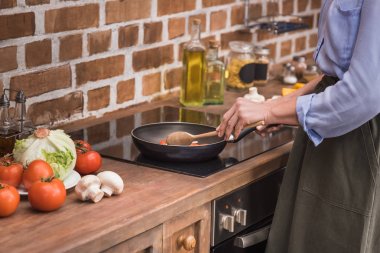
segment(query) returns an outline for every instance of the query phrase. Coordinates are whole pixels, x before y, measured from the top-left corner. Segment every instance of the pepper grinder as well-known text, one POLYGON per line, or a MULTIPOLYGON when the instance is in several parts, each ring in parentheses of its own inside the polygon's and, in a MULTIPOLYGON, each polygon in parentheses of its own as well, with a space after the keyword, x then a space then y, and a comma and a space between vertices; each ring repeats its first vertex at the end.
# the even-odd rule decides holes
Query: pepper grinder
POLYGON ((18 132, 22 133, 25 131, 32 130, 33 126, 32 122, 27 118, 26 111, 26 97, 23 91, 21 90, 17 92, 15 100, 16 105, 15 106, 15 113, 14 120, 15 120, 17 124, 17 128, 18 132))
POLYGON ((3 93, 0 99, 0 134, 4 135, 8 134, 10 130, 14 125, 14 123, 10 120, 9 113, 10 102, 8 98, 5 93, 3 93))

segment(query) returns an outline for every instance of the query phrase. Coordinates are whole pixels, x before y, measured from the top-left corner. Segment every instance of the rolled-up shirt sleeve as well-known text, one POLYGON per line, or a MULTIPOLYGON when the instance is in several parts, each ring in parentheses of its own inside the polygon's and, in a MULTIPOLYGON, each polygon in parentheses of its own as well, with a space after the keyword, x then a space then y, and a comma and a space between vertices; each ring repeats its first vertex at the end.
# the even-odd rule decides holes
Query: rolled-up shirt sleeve
POLYGON ((340 136, 357 128, 377 115, 380 111, 380 29, 378 18, 380 11, 380 1, 377 0, 363 1, 361 17, 356 43, 348 70, 344 72, 340 80, 335 85, 327 87, 324 92, 302 96, 297 99, 296 110, 299 122, 309 137, 315 145, 319 144, 326 138, 340 136))

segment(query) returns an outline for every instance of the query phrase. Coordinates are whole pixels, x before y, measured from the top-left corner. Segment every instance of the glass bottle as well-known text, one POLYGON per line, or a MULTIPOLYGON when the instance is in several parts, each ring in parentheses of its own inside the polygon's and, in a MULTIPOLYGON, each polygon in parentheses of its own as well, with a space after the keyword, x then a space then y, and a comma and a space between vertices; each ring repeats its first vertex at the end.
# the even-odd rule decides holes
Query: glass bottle
POLYGON ((255 47, 254 53, 255 55, 255 62, 254 60, 255 66, 255 72, 254 85, 257 86, 262 86, 266 84, 267 84, 268 78, 269 66, 271 61, 269 57, 271 51, 267 48, 261 47, 255 47))
POLYGON ((223 62, 218 59, 218 54, 219 42, 215 40, 209 40, 209 46, 206 58, 207 64, 204 99, 204 105, 220 104, 224 104, 224 91, 225 67, 223 62))
POLYGON ((199 19, 194 19, 192 23, 191 40, 185 45, 183 53, 183 73, 181 86, 180 93, 180 103, 184 106, 203 106, 204 90, 204 86, 205 64, 206 64, 205 57, 205 47, 200 40, 200 25, 201 23, 199 19))
POLYGON ((242 68, 246 65, 254 62, 253 48, 252 44, 246 42, 240 41, 230 41, 229 44, 230 51, 226 61, 227 70, 226 71, 226 83, 228 90, 238 91, 247 90, 248 88, 253 86, 253 82, 247 83, 242 81, 240 77, 240 72, 242 68))
POLYGON ((15 135, 14 137, 15 132, 13 128, 14 124, 12 120, 10 119, 9 114, 9 109, 10 103, 8 98, 4 92, 0 98, 0 156, 2 156, 8 153, 11 153, 15 142, 15 135))
POLYGON ((27 118, 26 111, 26 104, 25 106, 26 101, 26 97, 23 91, 21 90, 17 92, 17 93, 15 101, 16 102, 15 109, 14 120, 16 123, 18 132, 22 133, 25 131, 29 131, 33 129, 33 125, 31 121, 27 118))
POLYGON ((303 75, 307 67, 306 60, 306 58, 302 56, 294 56, 293 59, 293 65, 295 68, 295 74, 298 80, 301 80, 303 77, 303 75))

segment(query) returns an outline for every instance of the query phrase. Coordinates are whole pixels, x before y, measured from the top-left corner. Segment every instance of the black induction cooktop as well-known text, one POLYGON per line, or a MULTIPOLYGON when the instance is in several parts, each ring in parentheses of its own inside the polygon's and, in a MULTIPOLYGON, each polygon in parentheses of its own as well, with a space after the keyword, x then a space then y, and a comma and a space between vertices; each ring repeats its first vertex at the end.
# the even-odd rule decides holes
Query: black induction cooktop
POLYGON ((133 143, 130 133, 136 127, 146 124, 160 122, 187 122, 196 123, 213 126, 218 126, 221 120, 221 115, 196 111, 189 109, 164 106, 125 117, 115 119, 95 125, 86 128, 75 132, 70 133, 73 139, 83 139, 92 144, 94 150, 97 150, 103 156, 109 158, 150 167, 198 177, 205 177, 225 169, 267 151, 285 144, 293 140, 295 135, 295 129, 286 127, 282 128, 281 130, 266 137, 262 137, 254 133, 250 134, 237 143, 229 143, 219 155, 217 158, 204 162, 164 162, 150 159, 142 155, 133 143))

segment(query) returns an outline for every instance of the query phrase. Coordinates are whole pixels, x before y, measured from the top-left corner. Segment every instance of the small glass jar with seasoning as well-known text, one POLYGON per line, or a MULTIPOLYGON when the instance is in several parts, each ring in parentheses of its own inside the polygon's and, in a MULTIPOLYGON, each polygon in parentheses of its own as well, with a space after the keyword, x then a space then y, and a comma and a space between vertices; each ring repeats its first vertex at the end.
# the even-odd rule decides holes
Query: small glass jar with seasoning
POLYGON ((306 58, 302 56, 295 56, 294 55, 292 64, 295 68, 295 74, 298 80, 301 80, 303 77, 303 75, 307 67, 306 60, 306 58))
POLYGON ((230 52, 226 60, 226 85, 228 90, 235 90, 239 91, 248 89, 248 88, 253 86, 253 82, 247 83, 241 80, 240 75, 240 70, 246 65, 254 62, 253 48, 252 44, 246 42, 238 41, 231 41, 229 44, 230 52))
POLYGON ((314 79, 319 75, 317 66, 313 65, 308 65, 306 70, 305 71, 303 75, 303 78, 308 82, 309 82, 314 79))
POLYGON ((255 47, 254 54, 255 55, 255 59, 254 64, 255 62, 254 85, 257 86, 262 86, 266 84, 267 84, 268 79, 269 67, 271 60, 269 56, 271 51, 267 48, 263 47, 255 47))

